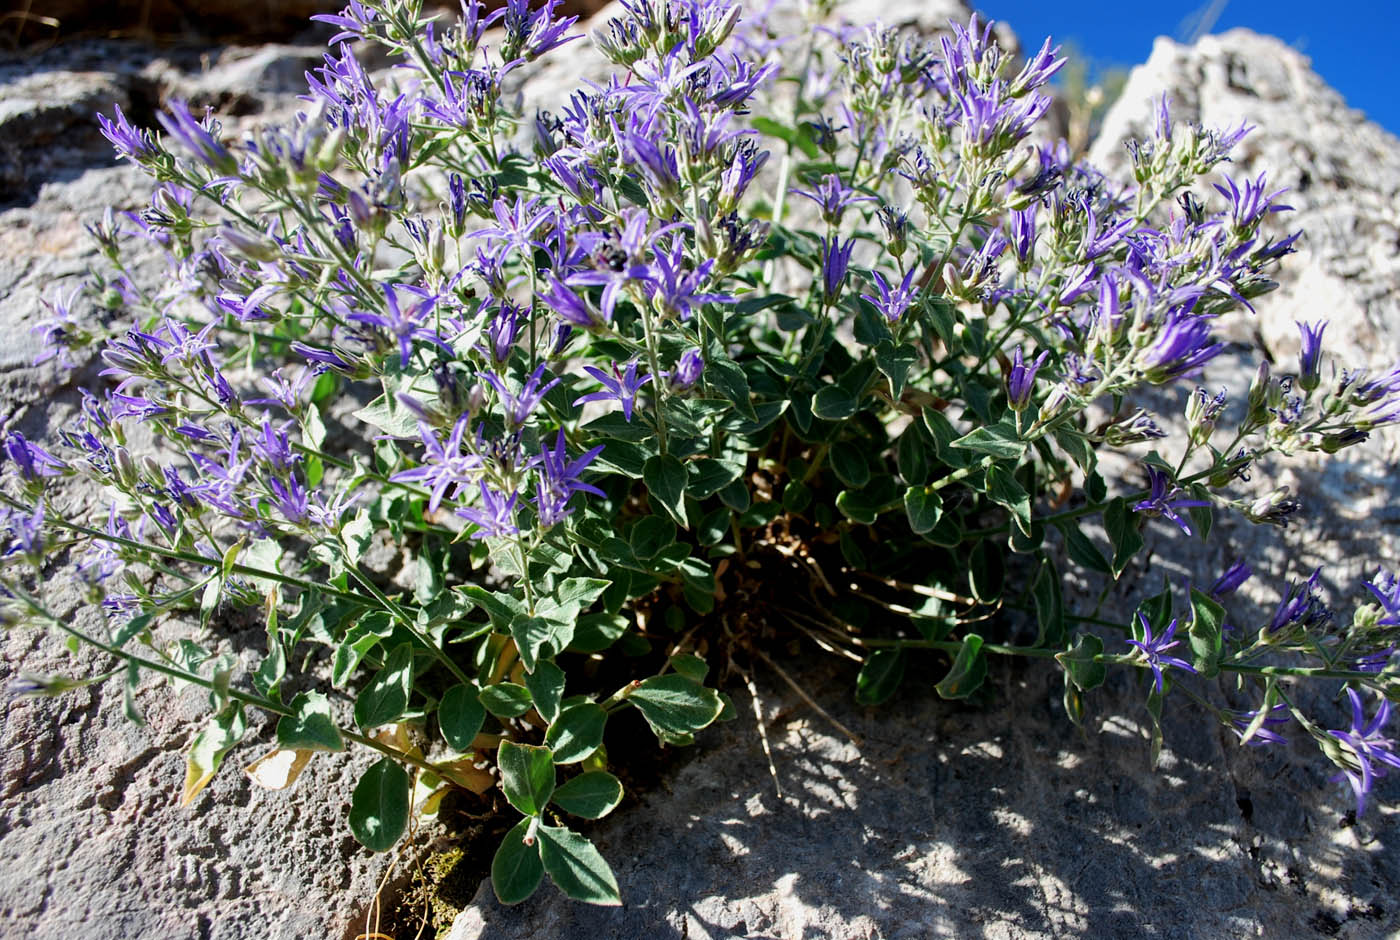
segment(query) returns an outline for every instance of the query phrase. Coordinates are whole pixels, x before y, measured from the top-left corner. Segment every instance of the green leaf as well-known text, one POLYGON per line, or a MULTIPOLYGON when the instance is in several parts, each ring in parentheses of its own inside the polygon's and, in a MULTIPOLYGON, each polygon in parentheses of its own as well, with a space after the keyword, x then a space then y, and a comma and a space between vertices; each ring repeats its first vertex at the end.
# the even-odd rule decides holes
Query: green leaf
POLYGON ((878 511, 883 507, 880 503, 871 499, 868 494, 857 490, 843 490, 836 498, 837 508, 852 521, 866 525, 873 524, 878 517, 878 511))
POLYGON ((334 752, 344 750, 344 743, 339 729, 335 723, 327 697, 322 693, 311 691, 298 694, 289 705, 295 714, 279 718, 276 731, 279 746, 285 749, 327 751, 334 752))
POLYGON ((1014 522, 1023 534, 1029 535, 1031 530, 1031 504, 1029 495, 1011 471, 1001 464, 994 464, 986 470, 987 495, 995 502, 1006 508, 1010 513, 1014 522))
POLYGON ((995 602, 1001 596, 1005 583, 1005 560, 999 544, 983 538, 976 545, 969 556, 969 582, 974 597, 985 603, 995 602))
POLYGON ((1103 640, 1094 634, 1082 633, 1077 638, 1074 646, 1055 655, 1055 659, 1059 662, 1065 671, 1068 681, 1072 682, 1076 688, 1082 691, 1089 691, 1103 684, 1107 673, 1106 666, 1096 658, 1103 654, 1103 640))
POLYGON ((941 697, 949 699, 959 699, 968 697, 980 687, 985 678, 987 669, 985 655, 982 651, 983 638, 976 634, 968 634, 963 640, 949 672, 935 687, 941 697))
POLYGON ((628 693, 627 698, 642 714, 653 729, 678 734, 692 733, 706 727, 718 717, 723 706, 716 692, 678 674, 670 674, 646 679, 628 693))
POLYGON ((708 357, 703 374, 703 383, 719 392, 736 406, 739 412, 751 421, 758 422, 758 416, 751 401, 751 390, 746 376, 742 368, 734 361, 725 357, 717 355, 708 357))
POLYGON ((366 617, 349 629, 344 638, 336 648, 332 669, 331 681, 336 688, 343 688, 349 682, 365 655, 383 639, 387 632, 381 632, 381 624, 387 627, 389 623, 388 618, 371 615, 366 617))
POLYGON ((354 715, 357 726, 367 730, 395 721, 407 711, 413 678, 413 649, 410 643, 404 642, 392 651, 383 666, 356 698, 354 715))
POLYGON ((527 816, 537 816, 542 813, 555 789, 555 775, 553 755, 549 747, 514 743, 509 740, 502 740, 498 752, 498 765, 501 773, 503 793, 510 804, 527 816))
POLYGON ((140 682, 140 676, 139 663, 134 659, 130 659, 127 664, 123 695, 124 716, 138 726, 144 726, 145 721, 135 700, 135 694, 140 682))
MULTIPOLYGON (((1139 604, 1138 611, 1144 616, 1156 636, 1164 631, 1172 619, 1173 611, 1173 604, 1170 586, 1164 574, 1163 581, 1163 589, 1157 594, 1145 599, 1139 604)), ((1135 616, 1130 624, 1135 639, 1143 640, 1140 620, 1135 616)))
POLYGON ((476 688, 466 684, 458 684, 448 689, 444 694, 438 707, 438 719, 441 732, 448 745, 460 752, 469 751, 484 722, 485 709, 481 702, 476 688))
POLYGON ((546 743, 553 751, 555 763, 562 765, 579 762, 590 756, 601 746, 608 714, 601 706, 591 702, 584 702, 563 709, 556 720, 552 722, 545 736, 546 743))
POLYGON ((180 806, 189 806, 216 773, 227 753, 241 740, 247 728, 241 704, 233 704, 214 716, 193 742, 187 757, 187 771, 180 806))
POLYGON ((649 491, 650 501, 654 511, 658 506, 671 516, 682 528, 690 528, 685 505, 685 491, 688 475, 685 465, 676 457, 670 454, 654 456, 647 461, 643 470, 643 480, 649 491))
POLYGON ((621 898, 615 878, 609 866, 588 839, 563 827, 552 827, 541 825, 538 829, 540 854, 545 870, 564 894, 572 899, 598 905, 620 906, 621 898))
POLYGON ((400 402, 397 397, 387 391, 365 407, 355 412, 353 416, 395 438, 417 438, 418 417, 416 413, 400 402))
POLYGON ((1055 523, 1064 537, 1068 556, 1079 566, 1105 574, 1113 574, 1112 565, 1103 553, 1073 520, 1055 523))
POLYGON ((676 526, 671 520, 661 515, 648 515, 636 521, 628 535, 629 545, 637 559, 645 561, 650 560, 675 541, 676 535, 676 526))
POLYGON ((387 851, 395 845, 407 827, 410 810, 410 779, 405 770, 391 758, 384 757, 368 768, 354 788, 349 816, 349 824, 353 835, 363 846, 375 852, 387 851))
POLYGON ((511 905, 520 903, 532 896, 543 879, 544 867, 541 858, 538 838, 532 835, 527 845, 526 838, 531 827, 537 825, 536 819, 527 816, 516 824, 506 835, 494 855, 491 868, 492 885, 498 899, 502 904, 511 905))
POLYGON ((510 633, 515 641, 521 661, 527 672, 533 673, 542 656, 552 655, 566 646, 572 637, 572 624, 542 617, 519 616, 510 622, 510 633))
POLYGON ((499 718, 511 718, 520 716, 530 709, 533 700, 528 689, 515 683, 504 682, 483 687, 479 694, 479 700, 488 712, 499 718))
POLYGON ((897 400, 901 397, 910 368, 918 361, 919 355, 916 347, 907 343, 897 346, 882 344, 876 351, 876 363, 881 373, 885 375, 890 384, 892 398, 897 400))
POLYGON ((978 428, 951 443, 951 447, 987 454, 1000 459, 1019 459, 1027 446, 1018 437, 1014 425, 1006 421, 993 425, 986 425, 978 428))
POLYGON ((882 704, 894 694, 904 677, 906 665, 906 655, 902 646, 897 648, 876 650, 866 658, 857 676, 855 698, 860 704, 873 706, 882 704))
POLYGON ((1211 678, 1219 674, 1219 663, 1222 650, 1222 632, 1225 616, 1225 609, 1212 598, 1193 588, 1190 596, 1193 616, 1189 632, 1190 645, 1194 655, 1193 664, 1203 677, 1211 678))
POLYGON ((567 648, 575 652, 599 652, 609 647, 625 633, 630 622, 620 614, 596 613, 581 617, 575 627, 574 635, 567 648))
POLYGON ((678 673, 698 683, 703 683, 709 668, 707 663, 701 657, 688 653, 681 653, 672 656, 669 661, 672 668, 678 673))
POLYGON ((870 481, 871 473, 864 448, 852 441, 843 441, 831 446, 830 453, 831 467, 838 477, 846 486, 856 489, 863 487, 870 481))
POLYGON ((826 420, 843 420, 854 415, 858 407, 858 402, 854 395, 838 385, 828 385, 820 389, 812 398, 812 412, 818 418, 826 420))
POLYGON ((537 711, 546 722, 551 722, 558 717, 562 696, 565 685, 565 673, 554 662, 547 660, 539 662, 533 673, 528 674, 524 677, 525 685, 530 692, 537 711))
POLYGON ((611 812, 621 801, 624 789, 617 777, 603 770, 593 770, 571 779, 555 791, 552 800, 555 805, 573 815, 587 819, 599 819, 611 812))
POLYGON ((930 472, 930 458, 933 447, 917 424, 911 424, 899 437, 896 453, 896 462, 900 474, 906 483, 912 486, 921 486, 927 482, 930 472))
POLYGON ((1043 561, 1037 573, 1032 589, 1037 612, 1038 627, 1037 646, 1059 646, 1063 641, 1066 632, 1061 584, 1053 562, 1048 558, 1043 561))
POLYGON ((1139 529, 1139 517, 1130 510, 1122 496, 1110 501, 1104 512, 1104 525, 1114 549, 1113 572, 1115 579, 1121 575, 1133 557, 1145 544, 1139 529))

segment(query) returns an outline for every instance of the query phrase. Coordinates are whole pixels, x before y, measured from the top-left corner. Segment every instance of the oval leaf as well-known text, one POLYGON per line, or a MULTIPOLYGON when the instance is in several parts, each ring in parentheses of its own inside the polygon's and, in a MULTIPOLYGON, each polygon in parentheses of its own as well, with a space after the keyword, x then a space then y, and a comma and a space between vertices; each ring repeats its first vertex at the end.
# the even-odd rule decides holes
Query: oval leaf
POLYGON ((354 836, 364 846, 374 852, 383 852, 393 847, 406 829, 410 810, 410 779, 404 769, 390 757, 380 759, 365 772, 354 789, 349 816, 349 825, 354 836))
POLYGON ((495 853, 491 868, 492 886, 500 903, 510 905, 519 903, 529 898, 537 889, 543 878, 544 868, 541 860, 538 839, 533 837, 528 845, 525 841, 528 831, 534 820, 527 816, 509 831, 495 853))
POLYGON ((438 709, 439 725, 443 736, 449 746, 458 751, 468 751, 484 723, 485 709, 481 703, 476 689, 463 683, 449 688, 443 696, 438 709))
POLYGON ((588 839, 566 828, 540 825, 538 829, 540 855, 544 868, 558 887, 570 898, 592 904, 618 906, 621 900, 616 880, 609 866, 588 839))
POLYGON ((479 694, 479 700, 486 710, 498 718, 513 718, 523 714, 531 708, 532 700, 529 690, 523 686, 513 683, 499 683, 482 688, 479 694))
POLYGON ((413 659, 412 644, 405 642, 391 652, 384 665, 357 697, 354 711, 356 723, 363 729, 370 729, 393 722, 399 718, 407 711, 413 676, 413 659))
POLYGON ((344 743, 339 729, 333 719, 328 699, 324 694, 317 692, 302 692, 293 699, 291 706, 295 714, 280 718, 276 730, 279 746, 284 749, 339 752, 344 749, 344 743))
POLYGON ((723 705, 715 691, 704 687, 683 675, 669 674, 645 680, 628 694, 628 699, 636 706, 653 729, 676 734, 686 734, 702 729, 715 720, 723 709, 723 705))
POLYGON ((552 800, 555 805, 567 812, 585 819, 597 819, 607 815, 618 805, 623 795, 623 786, 616 776, 602 770, 588 771, 568 781, 554 792, 552 800))
POLYGON ((873 652, 864 662, 858 675, 855 697, 858 702, 865 705, 878 705, 888 700, 896 691, 904 676, 906 656, 902 647, 894 649, 884 649, 873 652))
POLYGON ((528 816, 537 816, 543 811, 555 789, 555 775, 553 755, 549 747, 519 744, 506 740, 501 742, 498 754, 498 764, 502 777, 502 789, 508 801, 518 810, 528 816))
POLYGON ((968 634, 963 640, 949 672, 935 687, 941 697, 951 699, 965 698, 975 692, 985 678, 987 670, 985 656, 981 650, 983 638, 976 634, 968 634))
POLYGON ((553 751, 555 763, 563 765, 582 761, 594 753, 602 743, 608 713, 599 705, 590 702, 571 706, 562 711, 556 721, 552 723, 546 735, 546 742, 553 751))

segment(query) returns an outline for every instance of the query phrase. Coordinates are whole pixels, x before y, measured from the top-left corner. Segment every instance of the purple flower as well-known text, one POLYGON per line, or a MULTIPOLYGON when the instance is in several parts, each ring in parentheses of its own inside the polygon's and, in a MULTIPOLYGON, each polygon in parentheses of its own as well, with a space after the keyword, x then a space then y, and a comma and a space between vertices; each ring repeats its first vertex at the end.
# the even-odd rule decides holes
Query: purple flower
POLYGON ((472 534, 472 538, 501 537, 517 534, 520 530, 514 523, 514 511, 519 494, 511 493, 508 499, 502 494, 491 490, 483 480, 479 485, 482 498, 480 507, 461 507, 456 510, 455 514, 477 525, 479 529, 472 534))
POLYGON ((1379 568, 1373 581, 1363 582, 1365 586, 1377 599, 1385 610, 1385 616, 1380 621, 1381 625, 1400 626, 1400 579, 1393 573, 1379 568))
POLYGON ((424 449, 423 465, 394 474, 390 479, 394 482, 416 483, 430 490, 428 506, 430 512, 435 512, 450 489, 456 495, 481 472, 482 460, 475 453, 463 453, 462 445, 471 416, 465 413, 458 418, 446 440, 442 441, 434 429, 420 422, 419 430, 424 449))
POLYGON ((1023 267, 1029 265, 1032 259, 1037 230, 1036 219, 1038 207, 1036 203, 1032 203, 1028 208, 1011 212, 1012 232, 1011 244, 1019 264, 1023 267))
POLYGON ((582 396, 573 402, 574 406, 596 400, 616 400, 621 403, 625 419, 631 421, 636 397, 641 388, 654 378, 651 374, 638 377, 638 361, 632 360, 628 364, 625 372, 619 370, 617 362, 612 363, 612 376, 595 367, 586 365, 583 369, 604 385, 604 390, 582 396))
POLYGON ((1228 175, 1225 179, 1225 185, 1217 184, 1213 187, 1230 201, 1232 217, 1236 228, 1243 230, 1252 228, 1257 225, 1264 215, 1291 210, 1291 206, 1276 204, 1275 200, 1288 190, 1280 189, 1266 195, 1266 175, 1262 172, 1254 181, 1246 180, 1242 191, 1228 175))
POLYGON ((287 432, 288 423, 275 430, 269 421, 264 420, 260 435, 251 440, 250 449, 255 456, 269 464, 278 471, 285 471, 301 460, 301 455, 292 451, 287 432))
POLYGON ((541 363, 517 393, 512 393, 501 378, 493 373, 486 373, 481 377, 499 394, 503 409, 510 424, 514 427, 522 426, 538 406, 543 397, 560 381, 557 377, 541 387, 540 383, 545 373, 546 365, 541 363))
POLYGON ((678 390, 683 390, 691 387, 698 381, 704 371, 704 361, 699 348, 691 348, 685 352, 671 372, 669 377, 671 388, 678 390))
POLYGON ((316 14, 309 17, 314 21, 325 23, 337 27, 340 31, 328 40, 327 45, 333 46, 345 40, 363 41, 367 34, 373 35, 375 24, 379 14, 376 10, 367 8, 357 0, 349 0, 348 5, 338 14, 316 14))
POLYGON ((1400 755, 1395 754, 1395 742, 1382 733, 1390 717, 1391 703, 1382 696, 1373 717, 1367 722, 1361 695, 1349 687, 1346 692, 1352 705, 1351 727, 1345 730, 1328 730, 1328 734, 1341 744, 1337 754, 1328 755, 1344 770, 1330 779, 1334 782, 1346 779, 1355 794, 1357 815, 1364 813, 1367 798, 1372 790, 1374 780, 1385 776, 1385 765, 1400 769, 1400 755))
POLYGON ((268 485, 272 492, 274 505, 287 521, 297 525, 306 522, 309 516, 310 504, 309 495, 295 474, 288 474, 286 484, 275 476, 268 479, 268 485))
POLYGON ((1211 597, 1218 599, 1236 591, 1246 581, 1252 576, 1252 570, 1248 564, 1242 560, 1237 560, 1213 583, 1208 592, 1211 597))
POLYGON ((300 355, 309 362, 315 364, 321 370, 328 369, 345 374, 352 374, 355 370, 354 365, 333 351, 316 348, 294 340, 290 345, 290 349, 300 355))
POLYGON ((1258 717, 1260 710, 1228 712, 1233 732, 1245 744, 1257 747, 1272 744, 1284 744, 1287 740, 1271 728, 1286 725, 1291 717, 1287 706, 1283 704, 1276 704, 1269 709, 1266 716, 1246 742, 1245 735, 1249 727, 1258 717))
POLYGON ((1192 531, 1188 523, 1175 511, 1184 508, 1210 506, 1209 501, 1203 500, 1184 499, 1179 496, 1183 491, 1173 483, 1170 476, 1167 472, 1149 464, 1147 468, 1150 484, 1150 495, 1133 506, 1134 511, 1150 515, 1163 515, 1179 526, 1186 535, 1191 535, 1192 531))
POLYGON ((811 200, 817 204, 820 209, 822 219, 829 225, 834 227, 840 224, 841 218, 847 206, 859 202, 875 201, 874 197, 859 195, 836 174, 827 174, 811 191, 793 190, 794 194, 811 200))
POLYGON ((1022 411, 1030 404, 1036 373, 1049 357, 1049 351, 1044 351, 1029 365, 1024 363, 1021 346, 1013 352, 1013 364, 1007 376, 1007 386, 1009 405, 1014 411, 1022 411))
POLYGON ((128 121, 119 104, 114 104, 115 118, 111 119, 99 113, 96 117, 101 129, 101 133, 111 142, 118 156, 139 163, 159 154, 149 131, 137 128, 128 121))
POLYGON ((1294 626, 1307 631, 1324 625, 1332 619, 1333 614, 1322 599, 1317 589, 1321 566, 1304 581, 1290 586, 1288 593, 1278 606, 1266 631, 1272 634, 1294 626))
POLYGON ((733 300, 731 296, 719 293, 708 293, 697 290, 714 266, 714 259, 707 259, 690 271, 686 260, 683 244, 677 239, 668 251, 657 251, 655 261, 648 266, 644 281, 651 299, 658 308, 683 320, 689 318, 696 307, 704 303, 727 303, 733 300))
POLYGON ((45 514, 44 503, 40 500, 36 503, 33 513, 28 515, 0 506, 0 534, 8 530, 10 538, 7 544, 0 540, 1 557, 20 552, 35 558, 42 554, 42 530, 45 514))
POLYGON ((46 477, 59 476, 65 468, 64 464, 45 450, 28 441, 23 434, 13 430, 4 440, 3 453, 16 467, 21 478, 27 482, 37 482, 46 477))
POLYGON ((1066 58, 1056 58, 1062 47, 1056 46, 1051 49, 1051 38, 1046 38, 1040 50, 1027 60, 1021 71, 1011 83, 1009 91, 1012 96, 1019 96, 1044 84, 1060 70, 1066 62, 1066 58))
POLYGON ((554 220, 554 210, 548 206, 541 208, 539 197, 527 199, 522 195, 517 195, 513 206, 507 204, 503 198, 498 198, 491 208, 498 224, 492 228, 484 228, 471 233, 471 237, 485 237, 493 245, 502 244, 522 255, 531 253, 536 247, 544 246, 532 238, 538 227, 554 220))
POLYGON ((587 329, 595 328, 604 322, 587 302, 551 273, 547 272, 544 276, 545 285, 549 290, 538 295, 556 314, 565 323, 587 329))
POLYGON ((1172 639, 1178 626, 1178 620, 1174 618, 1159 637, 1154 638, 1151 626, 1146 617, 1140 611, 1137 615, 1142 628, 1143 640, 1127 640, 1127 644, 1139 650, 1154 675, 1156 692, 1161 693, 1163 689, 1163 667, 1175 667, 1194 674, 1196 670, 1191 664, 1177 657, 1162 655, 1167 651, 1179 645, 1180 641, 1172 639))
POLYGON ((874 305, 892 323, 898 321, 913 303, 920 292, 913 282, 918 269, 911 267, 897 288, 892 288, 877 270, 871 272, 880 295, 878 299, 871 295, 862 294, 861 297, 874 305))
POLYGON ((558 433, 554 449, 546 447, 540 452, 539 463, 540 477, 537 483, 536 507, 538 511, 541 525, 548 527, 560 522, 572 512, 566 505, 574 492, 585 492, 601 497, 606 495, 602 490, 581 481, 581 474, 603 449, 603 445, 598 445, 572 461, 567 459, 565 435, 562 429, 558 433))
POLYGON ((1179 307, 1167 313, 1155 342, 1144 351, 1140 363, 1149 380, 1158 384, 1194 374, 1225 348, 1223 343, 1212 341, 1211 322, 1209 318, 1191 314, 1179 307))
POLYGON ((822 238, 821 264, 825 296, 828 303, 835 299, 845 282, 847 276, 850 257, 855 244, 854 239, 847 240, 843 246, 838 237, 834 236, 829 240, 822 238))
POLYGON ((400 368, 407 368, 412 352, 412 341, 416 339, 432 342, 450 354, 454 351, 441 338, 436 331, 422 325, 423 321, 436 304, 438 297, 418 288, 387 284, 382 287, 386 300, 386 311, 382 314, 359 312, 348 315, 349 320, 381 328, 397 340, 400 351, 400 368), (400 306, 399 291, 417 298, 416 303, 410 303, 406 309, 400 306))
POLYGON ((1321 340, 1329 321, 1323 320, 1313 324, 1297 322, 1301 335, 1301 341, 1299 385, 1306 391, 1311 391, 1317 387, 1320 381, 1321 355, 1321 340))
POLYGON ((567 36, 563 35, 577 22, 577 15, 555 20, 554 13, 560 4, 560 0, 550 0, 532 11, 530 0, 507 0, 503 10, 502 24, 505 34, 501 47, 501 55, 508 63, 521 59, 529 61, 580 36, 567 36))
POLYGON ((208 116, 202 121, 195 121, 184 101, 173 98, 168 104, 168 113, 158 113, 157 118, 166 131, 198 160, 220 176, 231 176, 237 172, 237 161, 227 148, 214 138, 214 134, 218 132, 218 125, 208 116))

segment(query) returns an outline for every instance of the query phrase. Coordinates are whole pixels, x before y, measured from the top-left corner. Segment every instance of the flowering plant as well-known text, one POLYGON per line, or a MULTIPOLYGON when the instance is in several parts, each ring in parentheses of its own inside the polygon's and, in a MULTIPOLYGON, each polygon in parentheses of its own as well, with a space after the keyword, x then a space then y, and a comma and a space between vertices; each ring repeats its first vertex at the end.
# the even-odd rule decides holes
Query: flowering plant
MULTIPOLYGON (((793 638, 860 662, 856 699, 879 705, 910 679, 953 699, 979 695, 991 655, 1054 659, 1071 721, 1112 666, 1139 673, 1155 729, 1164 695, 1180 687, 1246 743, 1270 744, 1292 727, 1313 738, 1364 807, 1374 779, 1400 762, 1386 733, 1400 624, 1400 580, 1382 571, 1350 624, 1337 621, 1311 579, 1292 588, 1267 624, 1227 624, 1228 597, 1252 574, 1241 562, 1205 589, 1165 587, 1121 623, 1068 609, 1061 570, 1113 584, 1137 558, 1152 517, 1205 539, 1217 511, 1283 526, 1300 507, 1285 491, 1250 494, 1248 469, 1271 455, 1333 454, 1400 418, 1400 373, 1323 372, 1322 323, 1304 324, 1296 374, 1261 369, 1242 397, 1189 385, 1224 348, 1215 326, 1262 294, 1298 236, 1268 238, 1260 226, 1286 207, 1262 179, 1205 184, 1248 130, 1176 126, 1162 101, 1150 139, 1130 146, 1135 181, 1125 188, 1035 133, 1061 60, 1049 41, 1017 67, 976 18, 935 42, 891 29, 819 26, 792 39, 729 0, 633 0, 591 40, 615 72, 578 90, 554 113, 525 107, 520 88, 537 60, 572 41, 574 20, 517 0, 490 14, 469 0, 450 29, 422 14, 420 0, 366 0, 324 19, 339 29, 295 119, 230 142, 214 119, 172 101, 158 136, 115 114, 99 120, 118 152, 154 179, 151 207, 93 225, 110 266, 78 296, 53 300, 45 356, 72 365, 80 348, 100 347, 105 379, 57 444, 6 437, 0 582, 6 618, 44 622, 120 659, 128 695, 151 672, 208 689, 212 717, 190 746, 183 801, 192 802, 245 734, 249 707, 276 715, 276 748, 249 768, 260 782, 287 787, 315 754, 358 743, 381 754, 354 789, 349 827, 368 849, 387 850, 450 789, 499 792, 520 817, 496 852, 491 878, 502 902, 526 899, 547 875, 571 898, 617 904, 620 890, 605 860, 568 821, 606 816, 624 795, 614 769, 630 744, 608 738, 611 718, 633 708, 663 744, 679 745, 734 710, 721 681, 793 638), (1113 492, 1098 465, 1104 453, 1173 443, 1141 404, 1151 388, 1183 388, 1187 434, 1173 455, 1140 455, 1147 486, 1113 492), (1345 683, 1354 713, 1350 729, 1326 730, 1297 705, 1291 683, 1307 678, 1345 683), (216 627, 235 609, 254 610, 266 629, 265 654, 251 667, 216 649, 216 627), (46 576, 65 558, 105 623, 55 617, 46 601, 46 576), (166 253, 170 277, 156 290, 140 284, 123 261, 129 240, 149 239, 166 253), (65 497, 65 478, 92 480, 106 495, 96 516, 65 497), (382 45, 397 65, 371 75, 350 42, 382 45), (1246 709, 1214 705, 1207 686, 1224 676, 1246 709)), ((81 680, 31 677, 25 692, 57 693, 81 680)))

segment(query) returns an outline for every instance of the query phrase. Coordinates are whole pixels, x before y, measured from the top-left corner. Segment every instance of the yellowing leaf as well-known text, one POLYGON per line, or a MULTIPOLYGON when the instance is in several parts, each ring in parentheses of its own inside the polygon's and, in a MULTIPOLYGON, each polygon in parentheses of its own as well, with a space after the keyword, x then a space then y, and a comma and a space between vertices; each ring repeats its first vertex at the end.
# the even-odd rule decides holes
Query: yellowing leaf
POLYGON ((245 768, 245 772, 255 784, 266 789, 275 790, 285 789, 293 784, 308 764, 314 751, 310 750, 287 749, 277 748, 264 755, 245 768))

